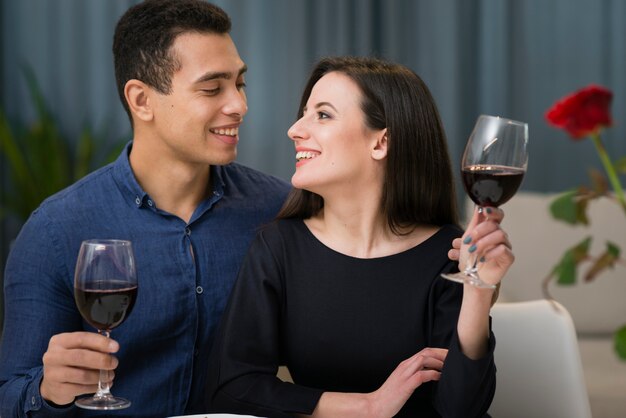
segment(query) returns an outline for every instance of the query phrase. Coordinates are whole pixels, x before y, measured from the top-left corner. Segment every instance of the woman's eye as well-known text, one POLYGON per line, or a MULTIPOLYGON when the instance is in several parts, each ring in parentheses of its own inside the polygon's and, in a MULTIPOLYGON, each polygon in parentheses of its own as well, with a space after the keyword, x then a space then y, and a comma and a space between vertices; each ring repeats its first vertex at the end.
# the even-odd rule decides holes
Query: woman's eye
POLYGON ((321 111, 317 111, 318 119, 326 119, 330 118, 330 115, 325 112, 321 111))

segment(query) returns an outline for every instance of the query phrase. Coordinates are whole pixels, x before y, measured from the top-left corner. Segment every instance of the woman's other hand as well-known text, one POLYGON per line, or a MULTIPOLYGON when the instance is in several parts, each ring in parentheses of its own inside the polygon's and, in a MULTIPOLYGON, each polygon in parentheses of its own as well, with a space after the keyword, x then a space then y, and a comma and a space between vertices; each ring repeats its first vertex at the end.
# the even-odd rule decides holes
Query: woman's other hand
POLYGON ((401 362, 391 374, 380 388, 374 392, 368 394, 372 413, 367 415, 374 417, 391 417, 398 413, 413 393, 417 387, 426 382, 439 380, 443 366, 448 350, 440 348, 425 348, 411 357, 401 362))

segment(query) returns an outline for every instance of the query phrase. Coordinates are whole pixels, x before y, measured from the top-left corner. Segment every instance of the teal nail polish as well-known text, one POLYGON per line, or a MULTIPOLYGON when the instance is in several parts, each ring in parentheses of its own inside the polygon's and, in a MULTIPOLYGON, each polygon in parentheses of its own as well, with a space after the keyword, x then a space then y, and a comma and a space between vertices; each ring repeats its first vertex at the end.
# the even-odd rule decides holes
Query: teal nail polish
POLYGON ((477 248, 475 244, 473 244, 469 249, 468 251, 471 253, 475 251, 476 251, 477 248))
POLYGON ((489 207, 487 207, 486 210, 487 214, 491 214, 493 212, 491 208, 489 207))
POLYGON ((463 241, 464 244, 468 244, 470 243, 472 239, 471 236, 467 236, 463 241))
POLYGON ((485 257, 481 257, 479 261, 482 263, 486 262, 485 261, 485 257))

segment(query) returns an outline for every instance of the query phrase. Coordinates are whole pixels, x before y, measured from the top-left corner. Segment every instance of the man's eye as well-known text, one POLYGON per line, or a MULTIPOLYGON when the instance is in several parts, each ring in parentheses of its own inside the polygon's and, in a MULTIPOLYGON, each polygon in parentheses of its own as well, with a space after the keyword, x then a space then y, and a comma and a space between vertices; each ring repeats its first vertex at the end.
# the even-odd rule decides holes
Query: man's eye
POLYGON ((246 88, 247 84, 244 82, 239 82, 241 83, 237 83, 237 88, 238 90, 242 90, 246 88))
POLYGON ((203 89, 202 91, 208 95, 214 95, 218 94, 220 90, 219 88, 214 88, 216 89, 203 89))

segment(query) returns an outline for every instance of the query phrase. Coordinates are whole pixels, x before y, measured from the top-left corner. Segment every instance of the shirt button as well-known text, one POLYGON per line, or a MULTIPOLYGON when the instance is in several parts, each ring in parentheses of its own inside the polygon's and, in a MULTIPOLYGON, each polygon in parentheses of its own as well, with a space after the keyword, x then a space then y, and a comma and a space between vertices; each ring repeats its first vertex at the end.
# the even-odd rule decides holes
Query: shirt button
POLYGON ((191 235, 191 231, 190 227, 186 227, 185 229, 185 233, 188 237, 189 236, 191 235))
POLYGON ((203 293, 203 289, 202 286, 197 286, 196 289, 197 294, 201 294, 203 293))
POLYGON ((36 400, 35 396, 32 396, 31 400, 31 404, 34 405, 35 405, 36 401, 36 400))
POLYGON ((147 202, 150 207, 154 206, 153 205, 153 201, 152 200, 148 200, 147 202))
POLYGON ((141 199, 138 197, 136 197, 135 201, 136 205, 140 205, 141 203, 141 199))

